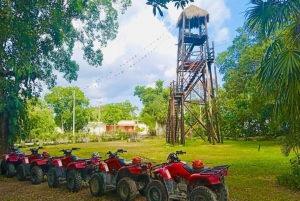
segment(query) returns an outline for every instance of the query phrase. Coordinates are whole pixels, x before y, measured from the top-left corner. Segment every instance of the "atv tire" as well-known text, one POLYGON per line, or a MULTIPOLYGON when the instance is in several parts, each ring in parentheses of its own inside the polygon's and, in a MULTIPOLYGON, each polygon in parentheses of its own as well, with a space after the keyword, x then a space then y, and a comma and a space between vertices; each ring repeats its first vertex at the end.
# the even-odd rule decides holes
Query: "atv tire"
POLYGON ((105 184, 103 176, 104 175, 100 173, 96 173, 95 175, 94 173, 89 181, 89 183, 90 193, 94 196, 99 196, 104 194, 105 190, 105 184))
POLYGON ((152 180, 147 186, 146 195, 147 201, 164 201, 168 200, 168 196, 166 190, 166 189, 162 182, 158 180, 152 180))
POLYGON ((200 186, 196 187, 193 191, 192 189, 190 201, 194 201, 198 200, 205 201, 217 201, 217 200, 214 193, 212 193, 214 192, 207 187, 205 186, 200 186))
POLYGON ((10 163, 9 163, 7 164, 6 165, 6 177, 9 178, 13 177, 14 176, 16 172, 14 164, 10 163))
POLYGON ((31 170, 30 174, 30 178, 31 182, 33 185, 37 185, 41 183, 42 183, 44 177, 42 169, 38 166, 34 166, 31 170))
POLYGON ((51 168, 48 173, 47 176, 47 182, 49 187, 53 188, 57 188, 59 184, 58 176, 57 175, 56 170, 55 168, 51 168))
POLYGON ((72 192, 78 192, 82 187, 82 178, 80 172, 74 171, 72 171, 67 174, 67 188, 72 192))
POLYGON ((217 201, 228 201, 229 193, 228 189, 226 185, 222 183, 219 184, 211 186, 210 190, 211 189, 214 192, 217 199, 217 201))
POLYGON ((121 201, 130 201, 135 199, 137 192, 137 188, 136 184, 134 180, 128 177, 125 177, 120 180, 117 185, 117 191, 118 197, 119 197, 121 201))
POLYGON ((17 178, 19 181, 25 181, 26 180, 25 165, 24 164, 20 164, 17 168, 16 172, 17 178))
POLYGON ((1 175, 4 175, 6 172, 6 160, 2 160, 1 163, 1 175))

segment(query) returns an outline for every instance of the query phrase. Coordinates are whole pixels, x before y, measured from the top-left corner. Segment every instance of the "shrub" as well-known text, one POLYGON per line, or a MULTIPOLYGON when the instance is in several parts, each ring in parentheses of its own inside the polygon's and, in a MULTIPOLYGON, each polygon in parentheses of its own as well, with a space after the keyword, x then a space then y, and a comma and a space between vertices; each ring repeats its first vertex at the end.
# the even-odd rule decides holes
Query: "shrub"
POLYGON ((300 190, 300 156, 298 156, 290 160, 290 168, 291 168, 289 173, 286 173, 281 175, 277 177, 277 182, 278 184, 283 185, 295 190, 300 190))

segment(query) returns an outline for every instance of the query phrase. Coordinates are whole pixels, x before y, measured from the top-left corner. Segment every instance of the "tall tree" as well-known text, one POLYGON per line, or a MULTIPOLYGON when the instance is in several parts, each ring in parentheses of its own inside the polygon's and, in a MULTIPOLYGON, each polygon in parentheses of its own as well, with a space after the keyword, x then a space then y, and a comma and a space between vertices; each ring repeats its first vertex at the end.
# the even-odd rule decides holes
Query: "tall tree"
POLYGON ((300 163, 300 158, 298 150, 300 149, 300 129, 299 125, 300 115, 300 104, 299 100, 300 96, 300 80, 299 76, 300 70, 300 0, 251 0, 252 7, 247 10, 245 14, 246 20, 245 26, 251 31, 263 38, 270 38, 272 42, 266 51, 261 63, 259 75, 260 82, 263 88, 268 95, 274 95, 276 116, 278 120, 288 125, 285 130, 288 131, 286 140, 285 153, 289 153, 289 151, 294 150, 294 152, 297 156, 298 163, 300 163))
POLYGON ((89 100, 85 97, 83 92, 77 87, 65 87, 67 88, 59 87, 54 87, 51 89, 51 93, 45 95, 45 101, 54 108, 55 116, 55 121, 57 126, 62 127, 62 129, 68 132, 73 129, 73 105, 75 100, 75 131, 81 130, 85 126, 87 125, 89 117, 89 111, 87 108, 89 104, 89 100))
POLYGON ((144 107, 141 112, 140 116, 142 121, 146 123, 149 126, 150 130, 154 130, 156 123, 157 123, 161 125, 165 125, 168 112, 169 94, 169 89, 167 89, 163 88, 163 82, 162 80, 158 80, 155 84, 155 88, 142 86, 137 86, 135 87, 134 96, 138 96, 142 102, 144 106, 144 107))
POLYGON ((260 63, 265 51, 270 43, 269 41, 261 41, 260 38, 256 38, 250 33, 241 28, 238 29, 239 34, 233 41, 232 45, 228 47, 226 51, 220 53, 216 59, 217 66, 220 67, 220 72, 225 74, 224 79, 223 90, 220 90, 219 98, 221 107, 222 119, 222 131, 225 136, 237 138, 240 137, 258 137, 256 136, 272 137, 278 133, 278 128, 277 121, 273 118, 272 111, 274 104, 274 98, 271 96, 267 97, 264 93, 262 93, 256 78, 260 63))
POLYGON ((300 0, 251 0, 252 7, 247 10, 245 14, 246 20, 245 26, 251 31, 261 37, 266 39, 271 38, 272 42, 266 51, 262 61, 259 77, 262 85, 268 94, 276 94, 276 110, 281 116, 283 115, 289 118, 289 119, 298 121, 300 116, 300 104, 299 100, 300 96, 300 81, 299 77, 300 67, 300 0))
POLYGON ((101 116, 100 120, 107 124, 113 125, 118 123, 121 120, 129 120, 136 119, 136 115, 135 112, 138 108, 137 107, 132 105, 129 100, 124 101, 126 102, 118 103, 113 103, 103 106, 103 109, 101 109, 101 116))
POLYGON ((27 117, 25 99, 32 96, 38 96, 42 89, 43 83, 47 84, 50 88, 54 86, 56 81, 56 77, 55 72, 60 72, 64 74, 64 78, 70 82, 77 79, 78 64, 71 59, 75 43, 81 44, 83 52, 83 57, 90 65, 97 66, 101 66, 103 57, 101 50, 102 47, 106 46, 108 40, 112 40, 116 37, 118 26, 117 19, 119 11, 123 13, 131 4, 131 0, 113 0, 109 1, 97 0, 59 0, 55 1, 35 0, 22 1, 18 0, 2 0, 0 4, 0 56, 1 60, 0 65, 0 120, 1 152, 7 151, 9 144, 13 142, 17 133, 25 132, 25 124, 27 117))

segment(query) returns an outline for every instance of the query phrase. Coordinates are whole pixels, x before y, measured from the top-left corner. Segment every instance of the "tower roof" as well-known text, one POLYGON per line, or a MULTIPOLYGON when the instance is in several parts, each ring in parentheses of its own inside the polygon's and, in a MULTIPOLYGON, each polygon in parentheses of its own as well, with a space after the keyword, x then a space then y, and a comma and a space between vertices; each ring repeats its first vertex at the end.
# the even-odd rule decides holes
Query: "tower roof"
POLYGON ((190 20, 194 18, 197 19, 197 18, 201 18, 205 19, 205 17, 208 23, 209 19, 209 13, 205 10, 193 5, 188 6, 190 7, 185 8, 179 16, 178 20, 177 21, 176 26, 178 27, 182 26, 182 18, 183 14, 185 15, 186 19, 190 19, 190 20))

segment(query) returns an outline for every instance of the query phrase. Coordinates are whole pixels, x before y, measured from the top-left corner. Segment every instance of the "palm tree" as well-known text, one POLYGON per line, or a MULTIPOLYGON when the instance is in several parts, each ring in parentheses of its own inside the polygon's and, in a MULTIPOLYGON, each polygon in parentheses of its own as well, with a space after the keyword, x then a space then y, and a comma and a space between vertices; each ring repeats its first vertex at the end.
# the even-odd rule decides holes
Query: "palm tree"
POLYGON ((246 20, 245 25, 248 30, 255 33, 260 37, 267 40, 271 40, 271 45, 269 46, 261 63, 261 67, 259 73, 260 82, 267 93, 275 95, 276 112, 277 116, 288 118, 288 121, 298 121, 300 117, 300 51, 300 0, 250 0, 251 7, 246 10, 245 15, 246 20))

